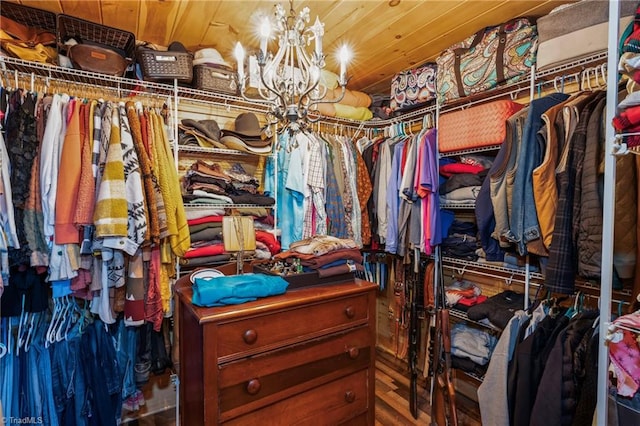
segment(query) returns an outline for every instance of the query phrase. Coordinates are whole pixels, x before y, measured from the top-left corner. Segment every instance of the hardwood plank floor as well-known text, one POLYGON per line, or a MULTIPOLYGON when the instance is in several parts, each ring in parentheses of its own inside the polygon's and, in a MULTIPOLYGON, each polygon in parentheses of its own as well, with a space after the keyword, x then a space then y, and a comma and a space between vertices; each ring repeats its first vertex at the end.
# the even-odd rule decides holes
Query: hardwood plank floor
MULTIPOLYGON (((428 391, 425 387, 427 382, 421 377, 419 378, 418 419, 414 419, 410 413, 408 400, 409 396, 409 377, 406 371, 406 364, 396 360, 392 357, 384 354, 379 354, 376 359, 375 420, 376 426, 430 425, 430 408, 428 391)), ((123 418, 123 425, 132 426, 175 426, 175 407, 167 408, 161 411, 153 413, 146 408, 144 412, 139 413, 141 417, 135 419, 135 413, 127 413, 123 418)), ((476 426, 481 425, 477 404, 459 394, 456 399, 458 410, 458 419, 459 426, 476 426)), ((156 391, 158 386, 153 380, 152 386, 156 391)), ((145 388, 144 393, 150 395, 150 391, 145 388)), ((166 382, 159 378, 159 382, 166 382)), ((173 395, 175 401, 175 391, 173 395)))

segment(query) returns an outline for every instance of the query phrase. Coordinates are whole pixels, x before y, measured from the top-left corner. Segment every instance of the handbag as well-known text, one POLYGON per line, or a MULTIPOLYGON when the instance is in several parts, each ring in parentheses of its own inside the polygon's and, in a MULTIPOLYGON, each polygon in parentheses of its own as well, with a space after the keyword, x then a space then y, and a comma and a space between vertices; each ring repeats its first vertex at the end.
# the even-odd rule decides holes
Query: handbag
POLYGON ((122 55, 111 49, 93 44, 77 44, 69 47, 67 54, 69 58, 72 62, 75 68, 87 71, 116 76, 123 76, 128 66, 128 61, 122 55))
POLYGON ((436 69, 437 65, 434 63, 428 63, 419 67, 398 73, 392 78, 390 100, 390 107, 392 111, 402 111, 423 105, 433 99, 435 99, 436 93, 436 69))
POLYGON ((506 139, 506 120, 525 106, 509 100, 499 100, 460 110, 443 114, 439 116, 438 135, 439 152, 448 152, 499 145, 506 139))
POLYGON ((45 30, 36 29, 22 24, 7 17, 3 16, 0 20, 0 47, 13 57, 25 60, 44 63, 55 64, 57 60, 57 52, 54 46, 56 38, 55 34, 45 30))
POLYGON ((517 18, 497 26, 487 27, 459 43, 455 44, 443 52, 437 59, 438 101, 442 104, 455 99, 468 96, 486 91, 504 83, 512 83, 517 81, 524 75, 528 73, 535 62, 537 45, 537 28, 526 18, 517 18))

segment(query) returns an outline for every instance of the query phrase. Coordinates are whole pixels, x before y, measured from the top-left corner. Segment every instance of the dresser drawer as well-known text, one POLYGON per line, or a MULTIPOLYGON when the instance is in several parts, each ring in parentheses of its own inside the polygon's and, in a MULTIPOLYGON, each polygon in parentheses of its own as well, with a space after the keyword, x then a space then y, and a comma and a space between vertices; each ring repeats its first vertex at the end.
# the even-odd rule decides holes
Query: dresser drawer
POLYGON ((221 418, 230 418, 299 393, 303 391, 370 366, 371 348, 374 342, 368 327, 362 327, 355 330, 293 346, 288 348, 220 365, 218 379, 219 393, 219 406, 221 418))
POLYGON ((290 309, 286 309, 272 313, 247 317, 240 320, 218 324, 216 344, 219 362, 224 362, 299 342, 349 328, 358 325, 365 324, 368 320, 368 309, 369 297, 374 297, 373 294, 361 294, 356 296, 331 300, 290 309))
POLYGON ((224 422, 225 425, 244 425, 279 426, 286 424, 337 425, 348 421, 360 415, 368 409, 368 374, 373 374, 371 370, 363 370, 300 393, 290 398, 224 422))

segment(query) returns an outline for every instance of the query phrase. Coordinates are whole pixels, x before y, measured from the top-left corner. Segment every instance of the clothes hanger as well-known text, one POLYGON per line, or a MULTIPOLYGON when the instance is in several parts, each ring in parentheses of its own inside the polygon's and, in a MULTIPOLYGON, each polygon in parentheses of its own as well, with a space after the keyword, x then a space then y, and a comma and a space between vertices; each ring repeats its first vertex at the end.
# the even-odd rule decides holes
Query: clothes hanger
POLYGON ((42 314, 33 312, 35 313, 30 313, 30 318, 27 335, 24 344, 24 348, 25 352, 28 352, 31 344, 35 335, 34 332, 37 328, 39 324, 42 314))
POLYGON ((18 331, 17 338, 16 355, 19 355, 21 346, 22 346, 22 329, 26 319, 25 306, 26 295, 24 294, 22 295, 21 306, 21 313, 19 318, 18 331))
POLYGON ((67 322, 69 321, 69 312, 71 304, 69 300, 69 296, 66 294, 63 298, 63 309, 61 314, 60 319, 57 325, 55 335, 55 341, 59 342, 65 339, 66 330, 67 326, 67 322), (65 332, 65 334, 62 333, 65 332))
POLYGON ((53 298, 53 307, 52 316, 49 323, 45 337, 45 348, 48 348, 50 344, 54 342, 55 336, 55 331, 54 331, 56 323, 60 308, 60 303, 59 298, 53 298))
MULTIPOLYGON (((9 354, 9 349, 7 343, 5 343, 4 334, 3 332, 1 336, 0 334, 0 359, 2 359, 8 352, 9 354)), ((7 330, 7 341, 8 339, 8 335, 10 334, 9 327, 4 325, 6 321, 3 317, 3 319, 0 319, 1 323, 0 324, 0 330, 4 331, 5 327, 7 330)))

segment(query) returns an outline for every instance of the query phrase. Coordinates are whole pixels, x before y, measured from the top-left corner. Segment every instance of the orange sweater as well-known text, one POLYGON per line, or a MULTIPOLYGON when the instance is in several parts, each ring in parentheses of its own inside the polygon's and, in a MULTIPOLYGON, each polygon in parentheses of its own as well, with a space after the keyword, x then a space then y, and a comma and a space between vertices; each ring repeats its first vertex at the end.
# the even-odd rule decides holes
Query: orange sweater
POLYGON ((55 243, 62 244, 81 243, 79 230, 74 224, 81 171, 81 161, 82 139, 80 128, 80 102, 73 100, 68 105, 72 110, 64 139, 59 168, 55 207, 55 243))

